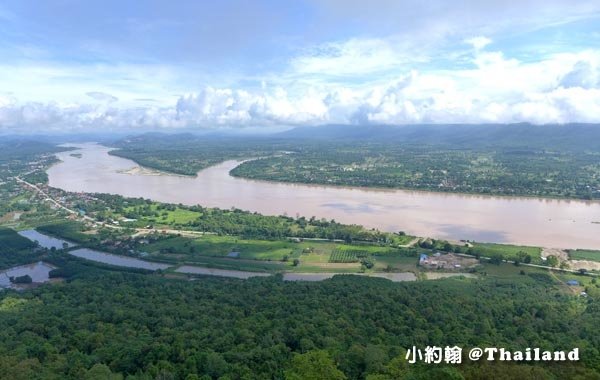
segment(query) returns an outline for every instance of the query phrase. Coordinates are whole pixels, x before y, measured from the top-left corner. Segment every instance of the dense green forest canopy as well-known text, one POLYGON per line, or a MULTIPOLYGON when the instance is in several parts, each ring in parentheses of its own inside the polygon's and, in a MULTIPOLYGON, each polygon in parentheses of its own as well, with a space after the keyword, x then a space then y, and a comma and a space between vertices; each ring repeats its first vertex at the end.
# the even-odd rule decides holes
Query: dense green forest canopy
POLYGON ((5 269, 16 265, 29 263, 34 261, 40 257, 40 253, 34 249, 36 245, 28 239, 19 235, 18 233, 13 230, 8 228, 0 227, 0 269, 5 269))
POLYGON ((98 373, 131 379, 267 379, 272 378, 307 379, 310 373, 329 373, 334 378, 363 379, 498 378, 512 374, 509 378, 564 379, 597 379, 600 367, 600 336, 597 332, 600 316, 597 303, 572 297, 559 290, 547 275, 523 276, 518 282, 496 279, 472 280, 449 280, 413 283, 394 283, 382 280, 343 276, 317 283, 285 282, 278 278, 261 278, 246 281, 205 277, 195 282, 165 279, 156 276, 88 269, 72 276, 67 283, 42 287, 24 293, 4 292, 0 296, 0 372, 12 379, 50 378, 63 379, 95 378, 98 373), (581 362, 567 365, 495 364, 474 363, 451 367, 407 365, 403 350, 414 345, 455 345, 466 347, 491 345, 515 349, 534 346, 550 350, 580 347, 581 362))
POLYGON ((45 142, 35 139, 14 138, 3 138, 0 142, 0 164, 14 162, 19 162, 24 163, 28 162, 31 158, 44 154, 59 152, 65 150, 65 148, 58 147, 53 143, 45 142))

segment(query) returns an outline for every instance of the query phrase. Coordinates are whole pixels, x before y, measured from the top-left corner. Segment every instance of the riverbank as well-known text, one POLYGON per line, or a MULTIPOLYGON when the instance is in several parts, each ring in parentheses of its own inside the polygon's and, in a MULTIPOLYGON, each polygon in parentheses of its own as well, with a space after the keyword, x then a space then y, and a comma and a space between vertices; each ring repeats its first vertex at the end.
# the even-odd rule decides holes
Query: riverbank
POLYGON ((427 236, 444 240, 465 240, 545 247, 600 249, 600 225, 592 223, 600 214, 600 202, 591 202, 511 197, 499 197, 385 189, 381 190, 315 185, 305 185, 243 179, 231 177, 229 173, 240 161, 227 161, 200 171, 197 177, 127 175, 116 171, 131 168, 133 161, 106 154, 111 149, 94 144, 85 144, 80 146, 86 152, 81 159, 60 156, 63 162, 48 169, 49 185, 74 192, 119 194, 128 197, 140 197, 173 204, 196 205, 225 209, 236 208, 266 215, 289 215, 332 219, 347 224, 356 224, 391 232, 403 231, 414 236, 427 236))

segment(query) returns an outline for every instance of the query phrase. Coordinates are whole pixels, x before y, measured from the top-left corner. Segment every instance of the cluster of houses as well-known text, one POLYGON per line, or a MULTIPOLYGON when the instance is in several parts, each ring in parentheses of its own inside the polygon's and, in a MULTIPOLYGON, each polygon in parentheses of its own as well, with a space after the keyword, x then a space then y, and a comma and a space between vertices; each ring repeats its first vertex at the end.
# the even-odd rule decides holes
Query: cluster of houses
MULTIPOLYGON (((448 269, 457 270, 462 268, 465 263, 465 259, 456 255, 451 253, 443 254, 441 252, 437 252, 430 256, 424 252, 419 255, 419 266, 430 269, 448 269)), ((471 266, 472 263, 469 262, 467 266, 471 266)))

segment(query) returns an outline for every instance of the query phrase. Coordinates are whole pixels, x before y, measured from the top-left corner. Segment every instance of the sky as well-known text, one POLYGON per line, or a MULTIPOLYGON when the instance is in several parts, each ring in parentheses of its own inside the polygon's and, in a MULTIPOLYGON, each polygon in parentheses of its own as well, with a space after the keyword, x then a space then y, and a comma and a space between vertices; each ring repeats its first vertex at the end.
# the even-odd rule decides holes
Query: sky
POLYGON ((265 130, 304 125, 351 124, 364 125, 454 123, 600 123, 600 1, 505 0, 393 0, 185 1, 5 0, 0 3, 0 133, 12 133, 238 129, 265 130))

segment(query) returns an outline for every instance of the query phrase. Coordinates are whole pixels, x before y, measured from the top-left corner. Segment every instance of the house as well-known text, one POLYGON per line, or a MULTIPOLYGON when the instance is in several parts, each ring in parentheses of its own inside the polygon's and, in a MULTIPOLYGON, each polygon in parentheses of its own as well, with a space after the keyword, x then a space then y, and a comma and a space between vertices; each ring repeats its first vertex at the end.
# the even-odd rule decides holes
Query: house
POLYGON ((422 265, 427 262, 428 258, 427 254, 422 253, 421 255, 420 253, 419 260, 419 264, 422 265))
POLYGON ((241 253, 236 251, 233 251, 229 252, 226 256, 230 258, 239 258, 240 254, 241 253))
POLYGON ((576 280, 569 280, 565 283, 567 283, 567 285, 572 286, 578 286, 579 284, 580 283, 576 280))

